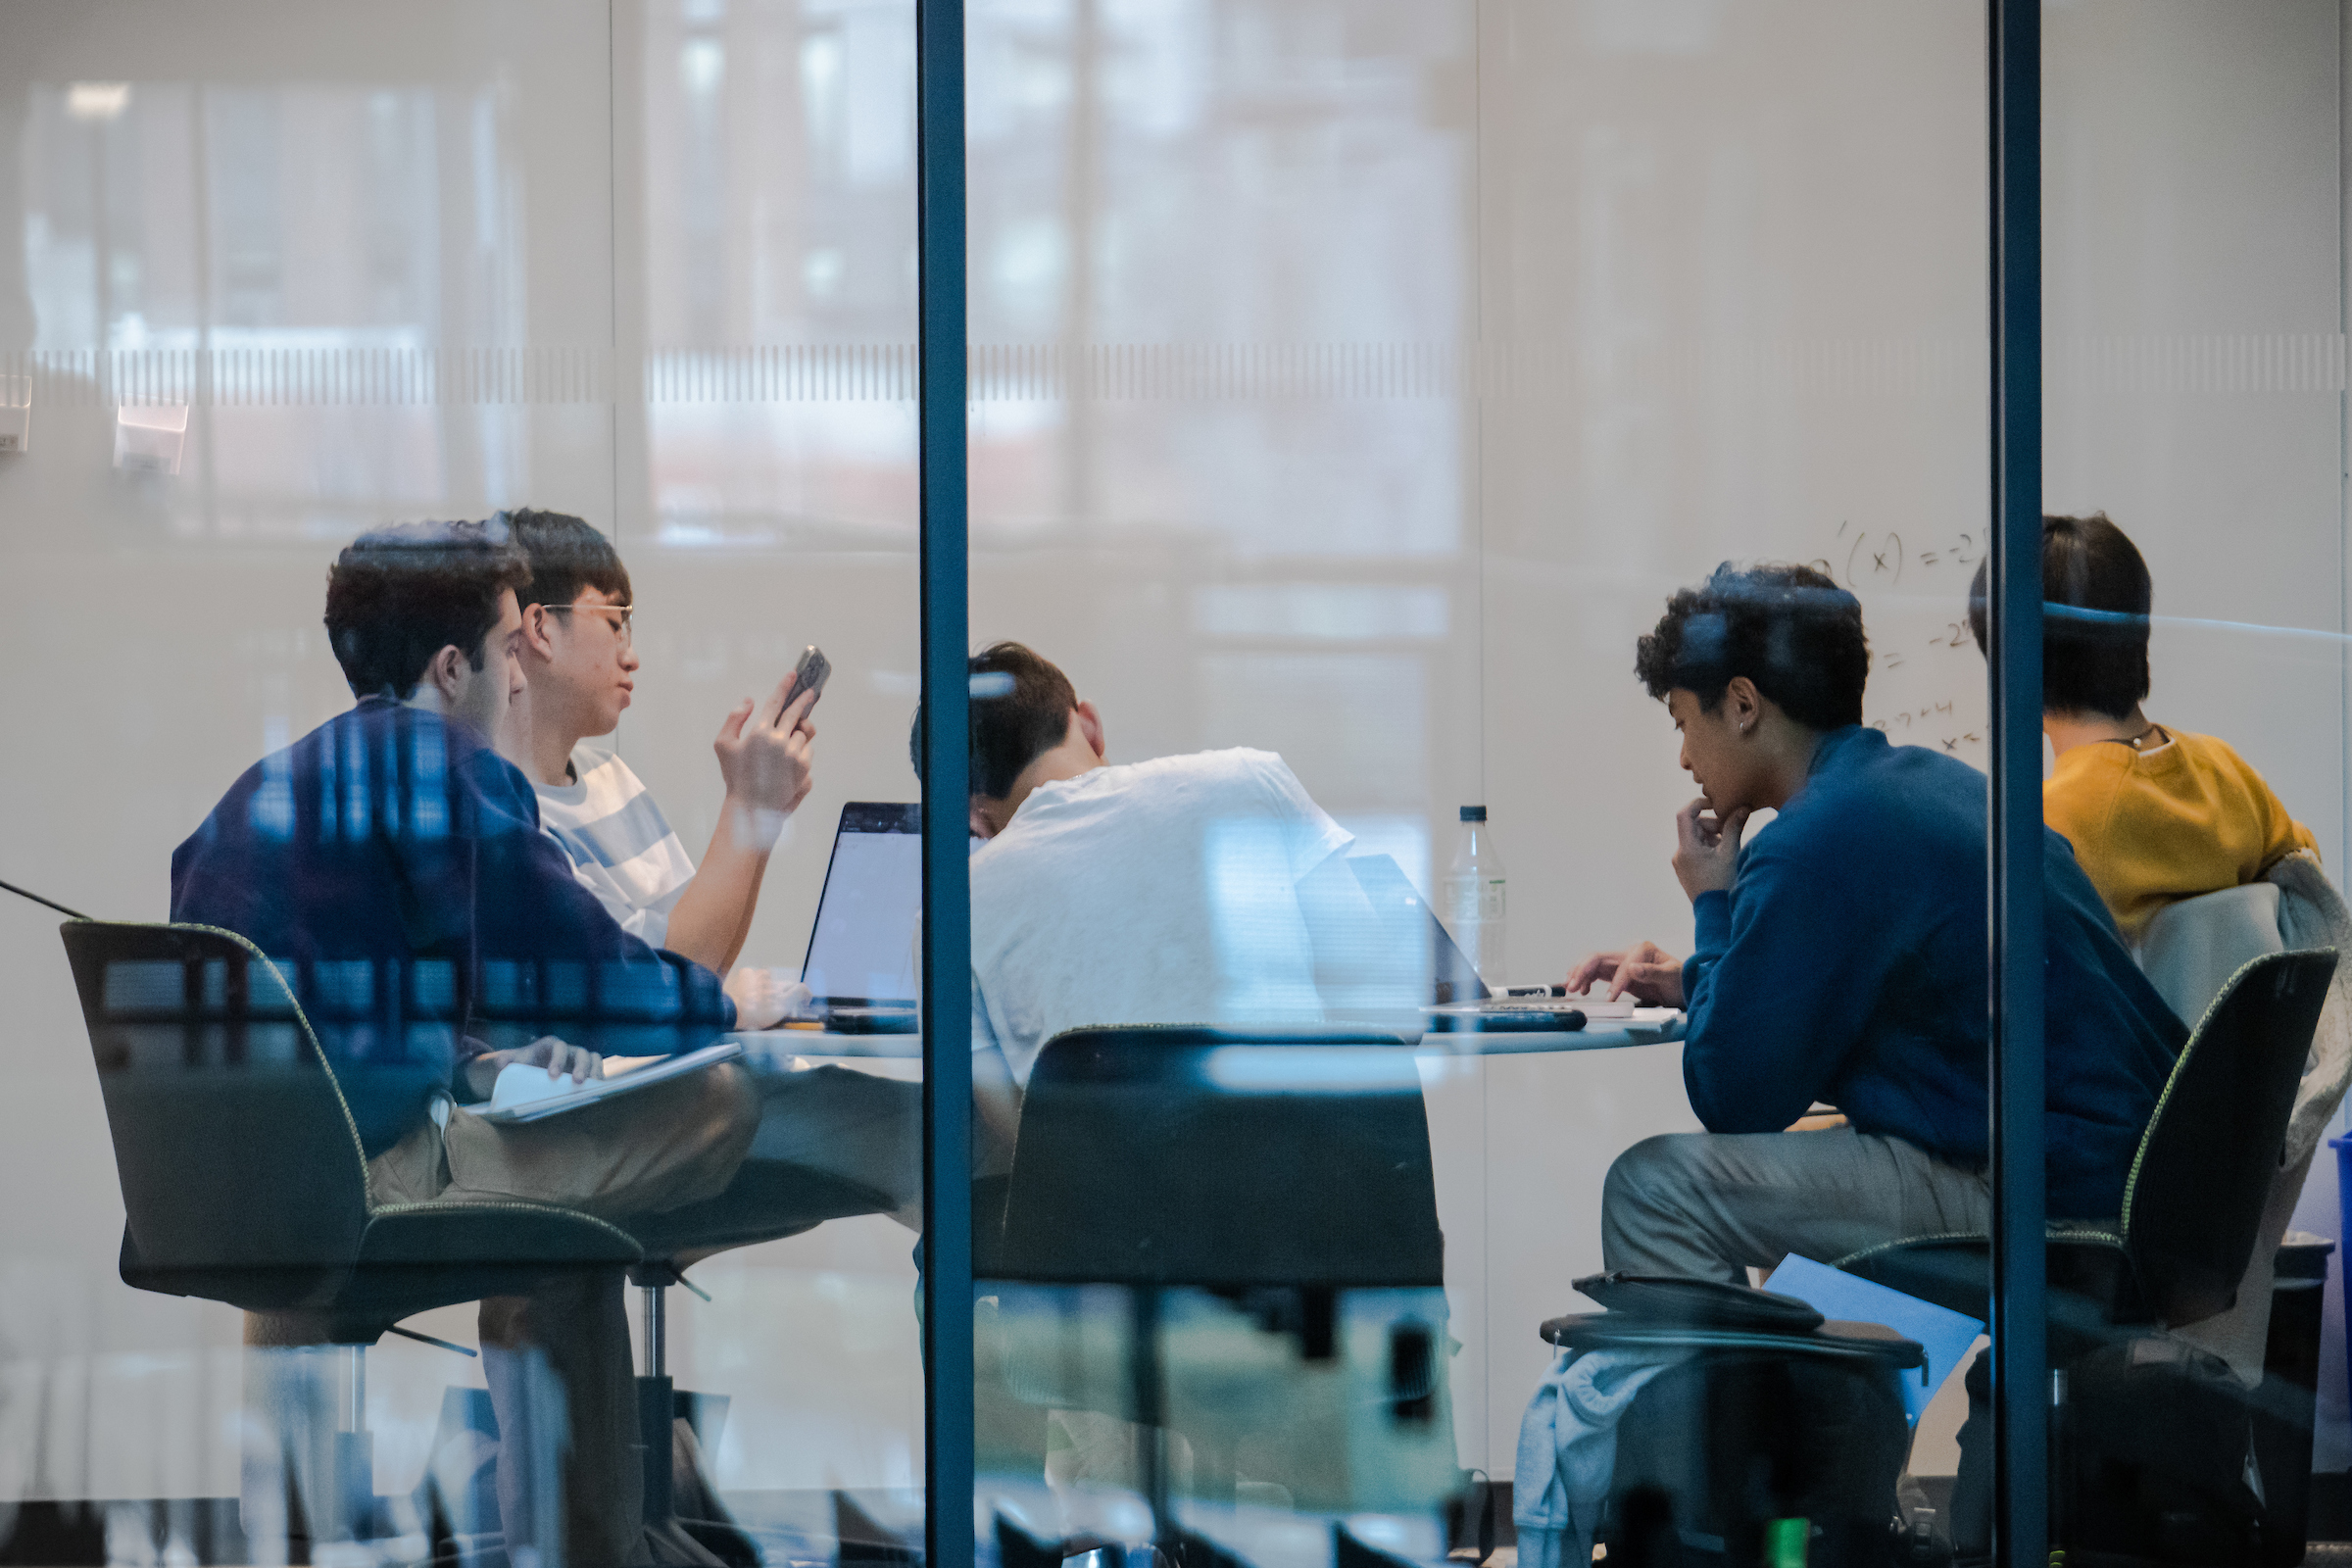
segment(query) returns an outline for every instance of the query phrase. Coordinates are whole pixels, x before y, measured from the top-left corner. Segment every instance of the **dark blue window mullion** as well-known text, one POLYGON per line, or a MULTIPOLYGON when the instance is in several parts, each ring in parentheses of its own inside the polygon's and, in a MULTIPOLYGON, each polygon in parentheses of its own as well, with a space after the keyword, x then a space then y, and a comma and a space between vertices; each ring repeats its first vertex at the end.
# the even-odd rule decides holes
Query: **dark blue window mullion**
POLYGON ((920 566, 923 921, 920 957, 923 1067, 924 1247, 922 1342, 925 1396, 926 1561, 929 1568, 971 1568, 974 1558, 973 1292, 969 1189, 971 1091, 967 791, 968 629, 964 67, 962 0, 917 0, 917 29, 920 566))
POLYGON ((2041 350, 2039 93, 2039 0, 1988 0, 1991 276, 1991 539, 1989 582, 1991 1127, 1993 1228, 1992 1336, 1995 1473, 1995 1562, 2006 1568, 2041 1568, 2049 1546, 2048 1371, 2046 1364, 2041 740, 2041 350))

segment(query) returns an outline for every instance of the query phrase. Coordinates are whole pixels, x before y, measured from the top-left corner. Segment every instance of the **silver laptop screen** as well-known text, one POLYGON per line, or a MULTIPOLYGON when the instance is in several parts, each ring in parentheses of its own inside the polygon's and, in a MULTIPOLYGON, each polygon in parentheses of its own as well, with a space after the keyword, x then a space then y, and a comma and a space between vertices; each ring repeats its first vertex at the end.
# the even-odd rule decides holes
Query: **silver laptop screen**
POLYGON ((919 808, 912 804, 846 803, 820 900, 803 976, 817 1001, 840 1004, 902 1004, 912 1006, 917 993, 916 947, 921 895, 919 808))

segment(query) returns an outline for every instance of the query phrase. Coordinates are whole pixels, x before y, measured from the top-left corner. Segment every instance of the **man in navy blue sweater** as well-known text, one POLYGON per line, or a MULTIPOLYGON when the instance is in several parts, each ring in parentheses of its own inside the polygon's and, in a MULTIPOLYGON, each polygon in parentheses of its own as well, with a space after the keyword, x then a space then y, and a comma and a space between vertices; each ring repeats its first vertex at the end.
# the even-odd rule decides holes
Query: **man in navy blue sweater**
MULTIPOLYGON (((172 859, 172 919, 230 929, 260 947, 293 985, 344 1090, 367 1159, 371 1203, 514 1200, 568 1205, 619 1220, 718 1195, 743 1161, 757 1126, 758 1101, 745 1075, 726 1065, 542 1123, 500 1128, 450 1102, 487 1096, 500 1069, 517 1061, 586 1078, 604 1054, 662 1054, 706 1044, 734 1020, 714 974, 623 933, 539 826, 533 789, 490 745, 523 687, 515 588, 529 577, 520 553, 476 524, 427 524, 368 533, 344 551, 329 574, 325 625, 358 705, 245 772, 172 859)), ((554 1276, 533 1296, 483 1300, 479 1336, 503 1436, 498 1492, 510 1555, 531 1546, 544 1562, 645 1563, 634 1388, 618 1269, 554 1276), (535 1494, 532 1476, 560 1453, 565 1498, 560 1510, 535 1494)), ((317 1342, 320 1326, 302 1313, 249 1315, 248 1344, 285 1347, 317 1342)))
MULTIPOLYGON (((1860 724, 1868 653, 1858 602, 1810 567, 1724 565, 1701 587, 1677 592, 1654 631, 1640 640, 1636 672, 1669 710, 1701 796, 1680 812, 1674 870, 1693 905, 1695 952, 1680 962, 1651 944, 1587 958, 1570 977, 1573 989, 1607 978, 1614 994, 1686 1008, 1685 1085, 1706 1133, 1649 1138, 1614 1162, 1604 1191, 1603 1254, 1608 1269, 1740 1280, 1792 1252, 1825 1261, 1902 1236, 1988 1229, 1987 779, 1956 758, 1902 746, 1860 724), (1848 1125, 1829 1130, 1789 1131, 1818 1101, 1837 1105, 1848 1125), (1742 846, 1749 814, 1767 808, 1779 815, 1742 846)), ((2044 832, 2047 1180, 2052 1217, 2114 1218, 2136 1143, 2187 1032, 2131 960, 2106 909, 2063 838, 2044 832)))

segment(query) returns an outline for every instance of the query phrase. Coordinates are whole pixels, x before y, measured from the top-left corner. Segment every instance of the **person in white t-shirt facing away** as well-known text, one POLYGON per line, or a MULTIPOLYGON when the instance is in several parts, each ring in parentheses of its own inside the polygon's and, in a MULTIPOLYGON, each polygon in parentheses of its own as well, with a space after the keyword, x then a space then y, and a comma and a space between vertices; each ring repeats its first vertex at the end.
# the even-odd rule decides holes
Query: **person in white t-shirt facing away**
POLYGON ((1107 760, 1102 717, 1056 666, 1023 645, 1002 641, 971 659, 970 827, 985 842, 970 859, 974 1080, 997 1154, 1009 1152, 1021 1090, 1045 1042, 1069 1028, 1102 1024, 1320 1021, 1326 993, 1372 912, 1346 859, 1352 837, 1317 806, 1278 754, 1238 748, 1113 764, 1107 760))
POLYGON ((727 796, 699 867, 638 776, 602 739, 612 735, 630 702, 640 660, 633 642, 633 597, 628 573, 609 539, 579 517, 525 508, 501 514, 528 561, 533 580, 519 592, 526 688, 512 725, 514 760, 535 785, 543 829, 563 847, 578 878, 629 933, 729 977, 726 985, 746 1028, 773 1024, 800 999, 767 969, 734 967, 752 923, 769 856, 786 820, 811 788, 812 693, 783 706, 789 675, 760 704, 744 698, 725 718, 712 745, 727 796))

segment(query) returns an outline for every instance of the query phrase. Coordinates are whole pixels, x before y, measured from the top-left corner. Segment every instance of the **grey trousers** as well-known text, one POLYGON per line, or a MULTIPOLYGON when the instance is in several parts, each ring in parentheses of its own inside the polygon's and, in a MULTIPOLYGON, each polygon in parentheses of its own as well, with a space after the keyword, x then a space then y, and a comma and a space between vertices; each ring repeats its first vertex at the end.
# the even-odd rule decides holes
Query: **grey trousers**
POLYGON ((1790 1252, 1829 1264, 1862 1249, 1911 1236, 1989 1229, 1990 1200, 1986 1176, 1955 1166, 1903 1140, 1841 1129, 1740 1135, 1689 1134, 1654 1137, 1632 1147, 1613 1163, 1605 1181, 1602 1219, 1604 1267, 1613 1271, 1680 1275, 1745 1284, 1745 1267, 1772 1268, 1790 1252))
MULTIPOLYGON (((514 1561, 533 1550, 542 1568, 624 1568, 659 1555, 644 1528, 639 1416, 620 1268, 551 1272, 530 1296, 482 1298, 477 1317, 483 1370, 502 1437, 496 1480, 506 1545, 514 1561)), ((514 1200, 577 1208, 620 1223, 719 1195, 742 1164, 759 1125, 759 1099, 750 1076, 724 1064, 544 1121, 516 1126, 490 1124, 466 1109, 453 1110, 446 1129, 426 1121, 369 1162, 370 1201, 378 1206, 514 1200)), ((264 1355, 256 1367, 251 1405, 292 1432, 318 1425, 297 1401, 306 1396, 293 1359, 264 1355)), ((316 1345, 326 1337, 318 1313, 248 1313, 246 1343, 259 1350, 316 1345)), ((246 1494, 264 1508, 285 1494, 267 1452, 260 1472, 249 1466, 246 1494)))

